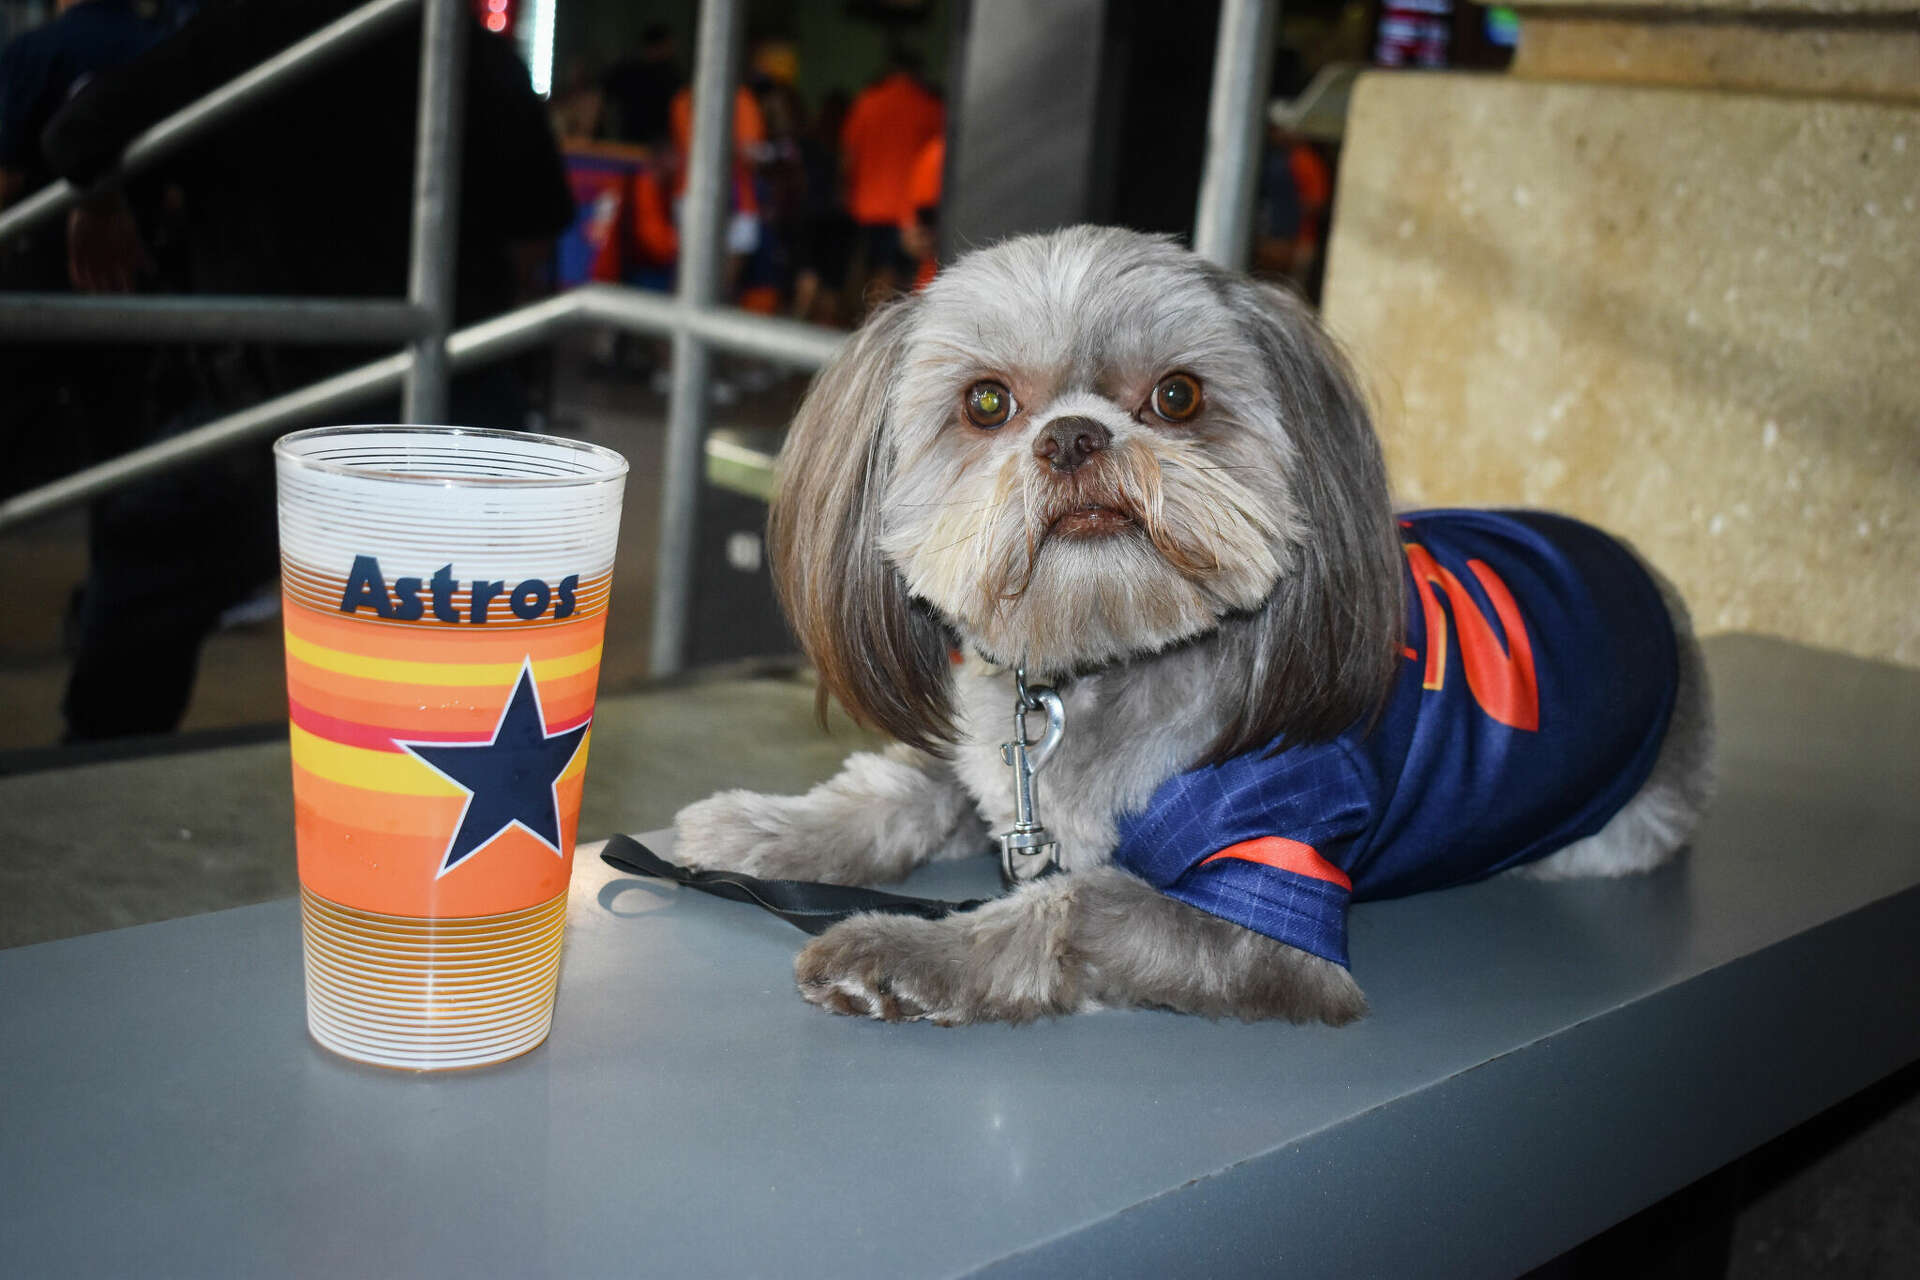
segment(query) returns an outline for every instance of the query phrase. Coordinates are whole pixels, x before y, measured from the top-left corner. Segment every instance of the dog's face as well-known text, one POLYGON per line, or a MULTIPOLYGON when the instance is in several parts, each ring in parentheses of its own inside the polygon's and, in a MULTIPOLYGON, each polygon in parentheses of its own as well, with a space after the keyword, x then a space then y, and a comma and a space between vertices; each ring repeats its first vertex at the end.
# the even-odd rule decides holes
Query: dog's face
POLYGON ((1249 688, 1223 691, 1255 703, 1235 738, 1301 728, 1333 733, 1383 694, 1390 630, 1398 627, 1398 562, 1376 443, 1345 368, 1305 311, 1287 295, 1229 274, 1164 240, 1116 229, 1081 228, 1006 242, 962 258, 919 295, 882 310, 813 384, 788 441, 772 523, 775 576, 794 625, 829 689, 861 717, 925 746, 947 737, 945 650, 949 639, 1046 676, 1137 658, 1229 628, 1243 648, 1249 688))
POLYGON ((1258 608, 1293 562, 1303 533, 1291 486, 1297 458, 1254 339, 1195 257, 1146 236, 1107 234, 1017 240, 971 256, 932 282, 904 338, 889 398, 885 440, 894 462, 882 493, 880 550, 898 570, 910 595, 933 605, 971 645, 997 660, 1055 673, 1147 653, 1215 628, 1224 614, 1258 608))

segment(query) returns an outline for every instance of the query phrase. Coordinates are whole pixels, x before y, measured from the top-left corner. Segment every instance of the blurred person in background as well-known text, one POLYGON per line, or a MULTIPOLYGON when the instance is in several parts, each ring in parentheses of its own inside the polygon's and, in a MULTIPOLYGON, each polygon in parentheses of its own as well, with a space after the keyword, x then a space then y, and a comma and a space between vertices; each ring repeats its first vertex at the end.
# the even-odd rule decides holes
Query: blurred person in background
POLYGON ((54 20, 20 35, 0 50, 0 210, 48 182, 51 175, 39 152, 39 135, 60 107, 93 75, 133 60, 165 35, 164 29, 140 16, 130 0, 59 0, 54 20))
POLYGON ((945 131, 945 109, 938 96, 922 81, 918 54, 897 48, 890 55, 886 74, 854 99, 841 133, 842 166, 846 181, 848 207, 858 231, 858 251, 863 261, 861 300, 863 307, 896 290, 918 267, 902 249, 899 222, 911 170, 924 145, 945 131))
MULTIPOLYGON (((166 161, 161 177, 180 192, 188 288, 207 294, 403 298, 407 289, 420 37, 418 23, 406 23, 278 92, 266 107, 242 113, 166 161)), ((176 728, 191 692, 200 644, 226 609, 272 578, 277 568, 272 457, 264 440, 115 491, 93 504, 88 577, 78 623, 78 646, 64 704, 70 741, 176 728)), ((511 307, 526 296, 574 208, 545 111, 507 40, 487 34, 469 17, 454 323, 463 326, 511 307)), ((212 0, 174 35, 116 71, 99 75, 54 118, 43 136, 43 152, 55 173, 85 187, 108 172, 137 133, 355 7, 358 0, 212 0)), ((380 351, 344 341, 336 346, 275 346, 236 342, 172 349, 183 401, 160 428, 174 432, 283 394, 370 359, 380 351)), ((138 278, 144 257, 133 210, 113 196, 76 208, 69 227, 75 276, 95 282, 138 278)), ((453 382, 451 417, 463 425, 525 426, 526 392, 510 366, 496 365, 453 382)), ((393 420, 395 406, 375 406, 366 420, 393 420)))
POLYGON ((609 137, 641 145, 652 145, 668 135, 670 106, 685 82, 678 63, 677 44, 670 27, 656 22, 643 30, 638 48, 631 55, 615 61, 600 80, 610 117, 609 137))
POLYGON ((592 60, 582 54, 569 60, 549 99, 549 112, 555 134, 563 144, 594 140, 605 134, 610 113, 602 81, 594 74, 592 60))
POLYGON ((928 141, 914 161, 905 190, 900 217, 901 242, 904 254, 916 264, 912 288, 917 292, 930 283, 938 269, 938 228, 946 149, 944 136, 928 141))
POLYGON ((1317 147, 1285 122, 1270 123, 1258 181, 1253 269, 1257 275, 1290 280, 1303 294, 1310 297, 1332 195, 1331 169, 1317 147))
POLYGON ((805 203, 806 174, 801 147, 807 120, 806 105, 796 86, 799 69, 798 53, 793 44, 784 40, 757 41, 749 55, 749 85, 757 100, 767 135, 751 175, 761 213, 761 242, 743 269, 739 303, 745 310, 775 315, 791 300, 794 276, 793 248, 805 203))
POLYGON ((825 96, 818 113, 796 133, 795 140, 802 174, 801 203, 793 222, 792 245, 794 277, 791 313, 796 319, 827 325, 839 324, 844 316, 840 297, 845 287, 853 249, 854 227, 843 202, 839 140, 851 102, 843 91, 835 90, 825 96))
MULTIPOLYGON (((21 491, 79 468, 114 450, 130 416, 140 411, 136 395, 146 351, 118 345, 8 342, 0 351, 0 385, 6 392, 0 409, 0 495, 21 491)), ((40 135, 53 116, 90 77, 132 60, 164 36, 164 29, 140 17, 129 0, 61 0, 54 19, 15 38, 0 51, 0 211, 49 183, 54 176, 40 153, 40 135)), ((55 220, 0 242, 0 290, 63 293, 68 287, 66 233, 55 220)))
MULTIPOLYGON (((732 120, 733 143, 728 180, 728 213, 724 237, 726 260, 721 296, 732 300, 738 292, 744 267, 761 242, 761 213, 754 172, 766 153, 767 139, 766 125, 757 98, 746 84, 736 86, 732 120)), ((675 177, 672 198, 676 226, 688 172, 692 126, 693 97, 691 86, 680 89, 671 100, 669 118, 675 177)))

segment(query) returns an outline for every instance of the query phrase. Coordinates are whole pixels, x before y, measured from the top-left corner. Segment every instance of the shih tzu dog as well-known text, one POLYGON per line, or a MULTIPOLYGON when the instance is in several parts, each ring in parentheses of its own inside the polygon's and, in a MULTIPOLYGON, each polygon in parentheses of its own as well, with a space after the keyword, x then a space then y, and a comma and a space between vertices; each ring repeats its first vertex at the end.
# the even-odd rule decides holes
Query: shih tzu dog
POLYGON ((677 858, 695 867, 852 884, 894 881, 928 860, 978 854, 1015 819, 1010 739, 1017 671, 1059 693, 1066 730, 1033 782, 1034 804, 1058 845, 1058 868, 973 911, 936 920, 863 914, 838 923, 803 949, 795 966, 802 996, 835 1012, 946 1023, 1025 1020, 1109 1006, 1153 1006, 1216 1016, 1348 1022, 1366 1009, 1346 962, 1346 903, 1456 884, 1518 867, 1535 876, 1616 875, 1655 867, 1687 840, 1712 790, 1712 725, 1702 662, 1677 594, 1617 541, 1566 518, 1531 512, 1394 512, 1369 415, 1345 362, 1292 296, 1214 266, 1166 240, 1116 229, 1086 227, 1011 240, 963 257, 924 290, 878 311, 813 383, 790 432, 769 529, 780 598, 829 695, 898 744, 851 757, 837 776, 798 798, 723 791, 677 815, 677 858))

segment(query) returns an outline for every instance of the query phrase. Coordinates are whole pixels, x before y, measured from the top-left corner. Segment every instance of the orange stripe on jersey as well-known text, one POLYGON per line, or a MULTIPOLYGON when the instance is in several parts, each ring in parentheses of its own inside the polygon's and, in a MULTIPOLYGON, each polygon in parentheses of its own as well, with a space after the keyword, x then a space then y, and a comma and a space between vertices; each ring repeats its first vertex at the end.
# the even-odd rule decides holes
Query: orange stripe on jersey
POLYGON ((1345 890, 1351 891, 1351 882, 1346 873, 1326 860, 1312 847, 1302 842, 1276 837, 1263 837, 1227 846, 1202 861, 1201 866, 1222 859, 1233 859, 1256 863, 1334 884, 1345 890))

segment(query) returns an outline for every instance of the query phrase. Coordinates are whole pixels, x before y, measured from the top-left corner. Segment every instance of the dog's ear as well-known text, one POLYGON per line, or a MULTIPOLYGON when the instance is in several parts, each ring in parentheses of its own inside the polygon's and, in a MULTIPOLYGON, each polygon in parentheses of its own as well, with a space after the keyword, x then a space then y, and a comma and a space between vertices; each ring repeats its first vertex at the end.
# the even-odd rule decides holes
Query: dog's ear
POLYGON ((1299 524, 1306 532, 1274 594, 1241 634, 1253 651, 1242 712, 1210 748, 1210 762, 1259 748, 1284 734, 1289 744, 1325 740, 1378 715, 1392 684, 1404 642, 1404 590, 1401 546, 1390 503, 1384 464, 1363 395, 1344 356, 1301 302, 1281 289, 1225 276, 1221 285, 1267 363, 1274 405, 1296 453, 1292 486, 1299 524))
POLYGON ((887 431, 889 396, 915 300, 894 301, 873 315, 811 383, 780 454, 778 487, 768 522, 772 574, 786 616, 819 675, 819 707, 823 720, 828 696, 838 699, 858 722, 938 754, 953 737, 948 631, 931 609, 910 599, 898 573, 879 552, 883 496, 894 461, 887 431))

